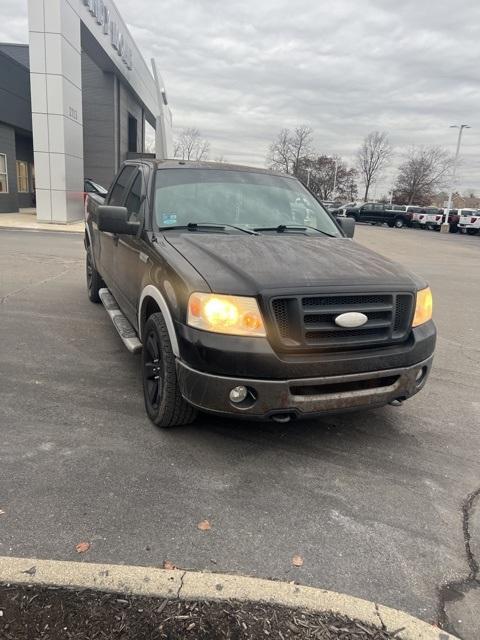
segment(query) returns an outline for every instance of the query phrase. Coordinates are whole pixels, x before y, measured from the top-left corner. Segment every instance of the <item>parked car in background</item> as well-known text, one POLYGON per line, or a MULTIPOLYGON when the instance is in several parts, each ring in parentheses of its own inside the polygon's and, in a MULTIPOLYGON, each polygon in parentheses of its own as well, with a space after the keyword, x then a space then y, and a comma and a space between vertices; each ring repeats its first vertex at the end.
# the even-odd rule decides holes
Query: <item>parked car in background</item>
MULTIPOLYGON (((429 230, 439 231, 442 224, 444 222, 446 209, 441 209, 434 207, 427 207, 424 214, 419 214, 419 223, 429 230)), ((457 209, 451 209, 448 215, 448 221, 450 225, 449 233, 456 233, 458 230, 459 215, 457 209)))
POLYGON ((331 211, 336 208, 336 203, 333 201, 329 201, 325 200, 320 202, 328 211, 331 211))
POLYGON ((418 215, 417 220, 420 227, 424 229, 434 230, 436 228, 441 226, 443 219, 444 213, 443 209, 436 207, 425 207, 418 215))
POLYGON ((356 206, 360 206, 361 203, 353 202, 348 202, 350 203, 341 204, 337 206, 331 210, 329 211, 335 216, 340 216, 344 215, 346 209, 351 208, 356 206))
POLYGON ((384 223, 391 227, 401 228, 409 224, 409 219, 405 211, 391 210, 386 204, 369 202, 358 206, 344 208, 344 213, 340 213, 339 217, 345 216, 353 218, 356 222, 363 222, 383 224, 384 223))
POLYGON ((477 235, 480 231, 480 212, 479 210, 463 208, 458 210, 459 217, 458 228, 462 233, 466 233, 470 235, 477 235))
POLYGON ((405 210, 410 219, 410 226, 416 226, 418 222, 418 218, 421 213, 424 213, 425 208, 417 205, 406 205, 405 210))

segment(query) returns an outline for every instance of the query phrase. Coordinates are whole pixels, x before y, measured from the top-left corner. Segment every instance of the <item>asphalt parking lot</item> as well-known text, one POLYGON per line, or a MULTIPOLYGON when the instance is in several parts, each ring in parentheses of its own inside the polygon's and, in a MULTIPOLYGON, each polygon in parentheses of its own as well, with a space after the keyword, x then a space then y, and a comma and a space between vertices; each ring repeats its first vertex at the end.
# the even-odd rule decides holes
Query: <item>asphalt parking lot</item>
POLYGON ((470 608, 476 584, 474 549, 480 546, 473 534, 475 500, 465 501, 480 485, 480 238, 437 234, 433 232, 358 226, 357 241, 383 253, 425 276, 432 285, 439 336, 433 373, 425 390, 402 406, 284 425, 246 423, 203 416, 189 427, 162 432, 149 423, 143 409, 139 358, 126 352, 102 306, 89 303, 84 286, 84 254, 81 235, 0 230, 0 555, 151 565, 161 566, 166 558, 182 568, 239 573, 288 580, 344 592, 402 609, 427 621, 449 620, 464 638, 480 638, 474 615, 461 610, 456 593, 463 592, 470 608), (76 543, 90 541, 91 549, 81 557, 75 551, 76 543), (213 525, 210 531, 199 531, 196 524, 206 518, 213 525), (294 553, 303 556, 304 566, 295 568, 291 562, 294 553), (465 544, 465 516, 471 537, 465 544))

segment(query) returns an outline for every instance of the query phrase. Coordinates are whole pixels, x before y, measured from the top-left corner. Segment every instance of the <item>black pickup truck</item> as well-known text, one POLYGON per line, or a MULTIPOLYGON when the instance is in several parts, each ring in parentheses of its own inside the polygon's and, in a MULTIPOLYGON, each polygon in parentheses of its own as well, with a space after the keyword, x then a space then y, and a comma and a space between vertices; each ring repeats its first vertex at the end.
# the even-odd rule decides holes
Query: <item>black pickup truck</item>
POLYGON ((385 223, 390 227, 401 228, 405 226, 411 226, 412 222, 412 212, 399 210, 398 208, 391 208, 386 204, 370 202, 356 206, 345 207, 339 211, 339 215, 352 218, 358 222, 364 222, 381 224, 385 223))
POLYGON ((352 219, 335 220, 296 178, 260 169, 221 164, 139 159, 124 163, 103 202, 98 198, 87 199, 85 240, 88 295, 92 302, 102 301, 125 344, 132 352, 141 351, 146 413, 156 425, 167 427, 192 422, 198 409, 219 414, 282 422, 296 418, 400 403, 422 389, 430 371, 436 338, 430 290, 423 279, 351 240, 355 223, 352 219), (305 218, 299 221, 298 198, 309 205, 302 208, 305 218))

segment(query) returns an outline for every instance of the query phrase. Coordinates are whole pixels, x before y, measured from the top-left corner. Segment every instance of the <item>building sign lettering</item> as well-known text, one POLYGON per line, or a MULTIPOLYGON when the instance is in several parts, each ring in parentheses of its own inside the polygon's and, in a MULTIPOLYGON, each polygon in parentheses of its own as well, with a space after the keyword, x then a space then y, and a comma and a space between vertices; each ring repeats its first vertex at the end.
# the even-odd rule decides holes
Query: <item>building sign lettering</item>
POLYGON ((113 19, 107 4, 102 0, 83 0, 85 6, 87 6, 91 14, 95 19, 97 24, 101 26, 102 30, 105 35, 110 35, 110 41, 112 46, 120 57, 128 69, 132 70, 132 49, 128 43, 123 33, 120 29, 117 21, 113 19))

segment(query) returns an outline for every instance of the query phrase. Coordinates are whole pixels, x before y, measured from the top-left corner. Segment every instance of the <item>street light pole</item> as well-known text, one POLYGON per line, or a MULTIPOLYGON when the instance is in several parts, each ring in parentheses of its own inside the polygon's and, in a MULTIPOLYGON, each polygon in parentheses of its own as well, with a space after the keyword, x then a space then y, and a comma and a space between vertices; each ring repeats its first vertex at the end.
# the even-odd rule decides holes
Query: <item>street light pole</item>
POLYGON ((452 204, 453 191, 455 187, 456 172, 457 164, 459 156, 460 149, 463 129, 468 128, 472 128, 466 124, 462 124, 460 125, 451 125, 450 128, 458 128, 459 130, 457 144, 452 173, 451 183, 446 211, 445 212, 445 218, 444 222, 441 226, 441 232, 449 232, 449 227, 448 218, 452 204))
POLYGON ((307 168, 307 188, 309 188, 310 180, 310 175, 312 170, 311 168, 307 168))
POLYGON ((337 180, 338 164, 338 158, 336 157, 334 157, 335 165, 334 180, 333 184, 332 197, 333 199, 335 197, 335 193, 337 180))

